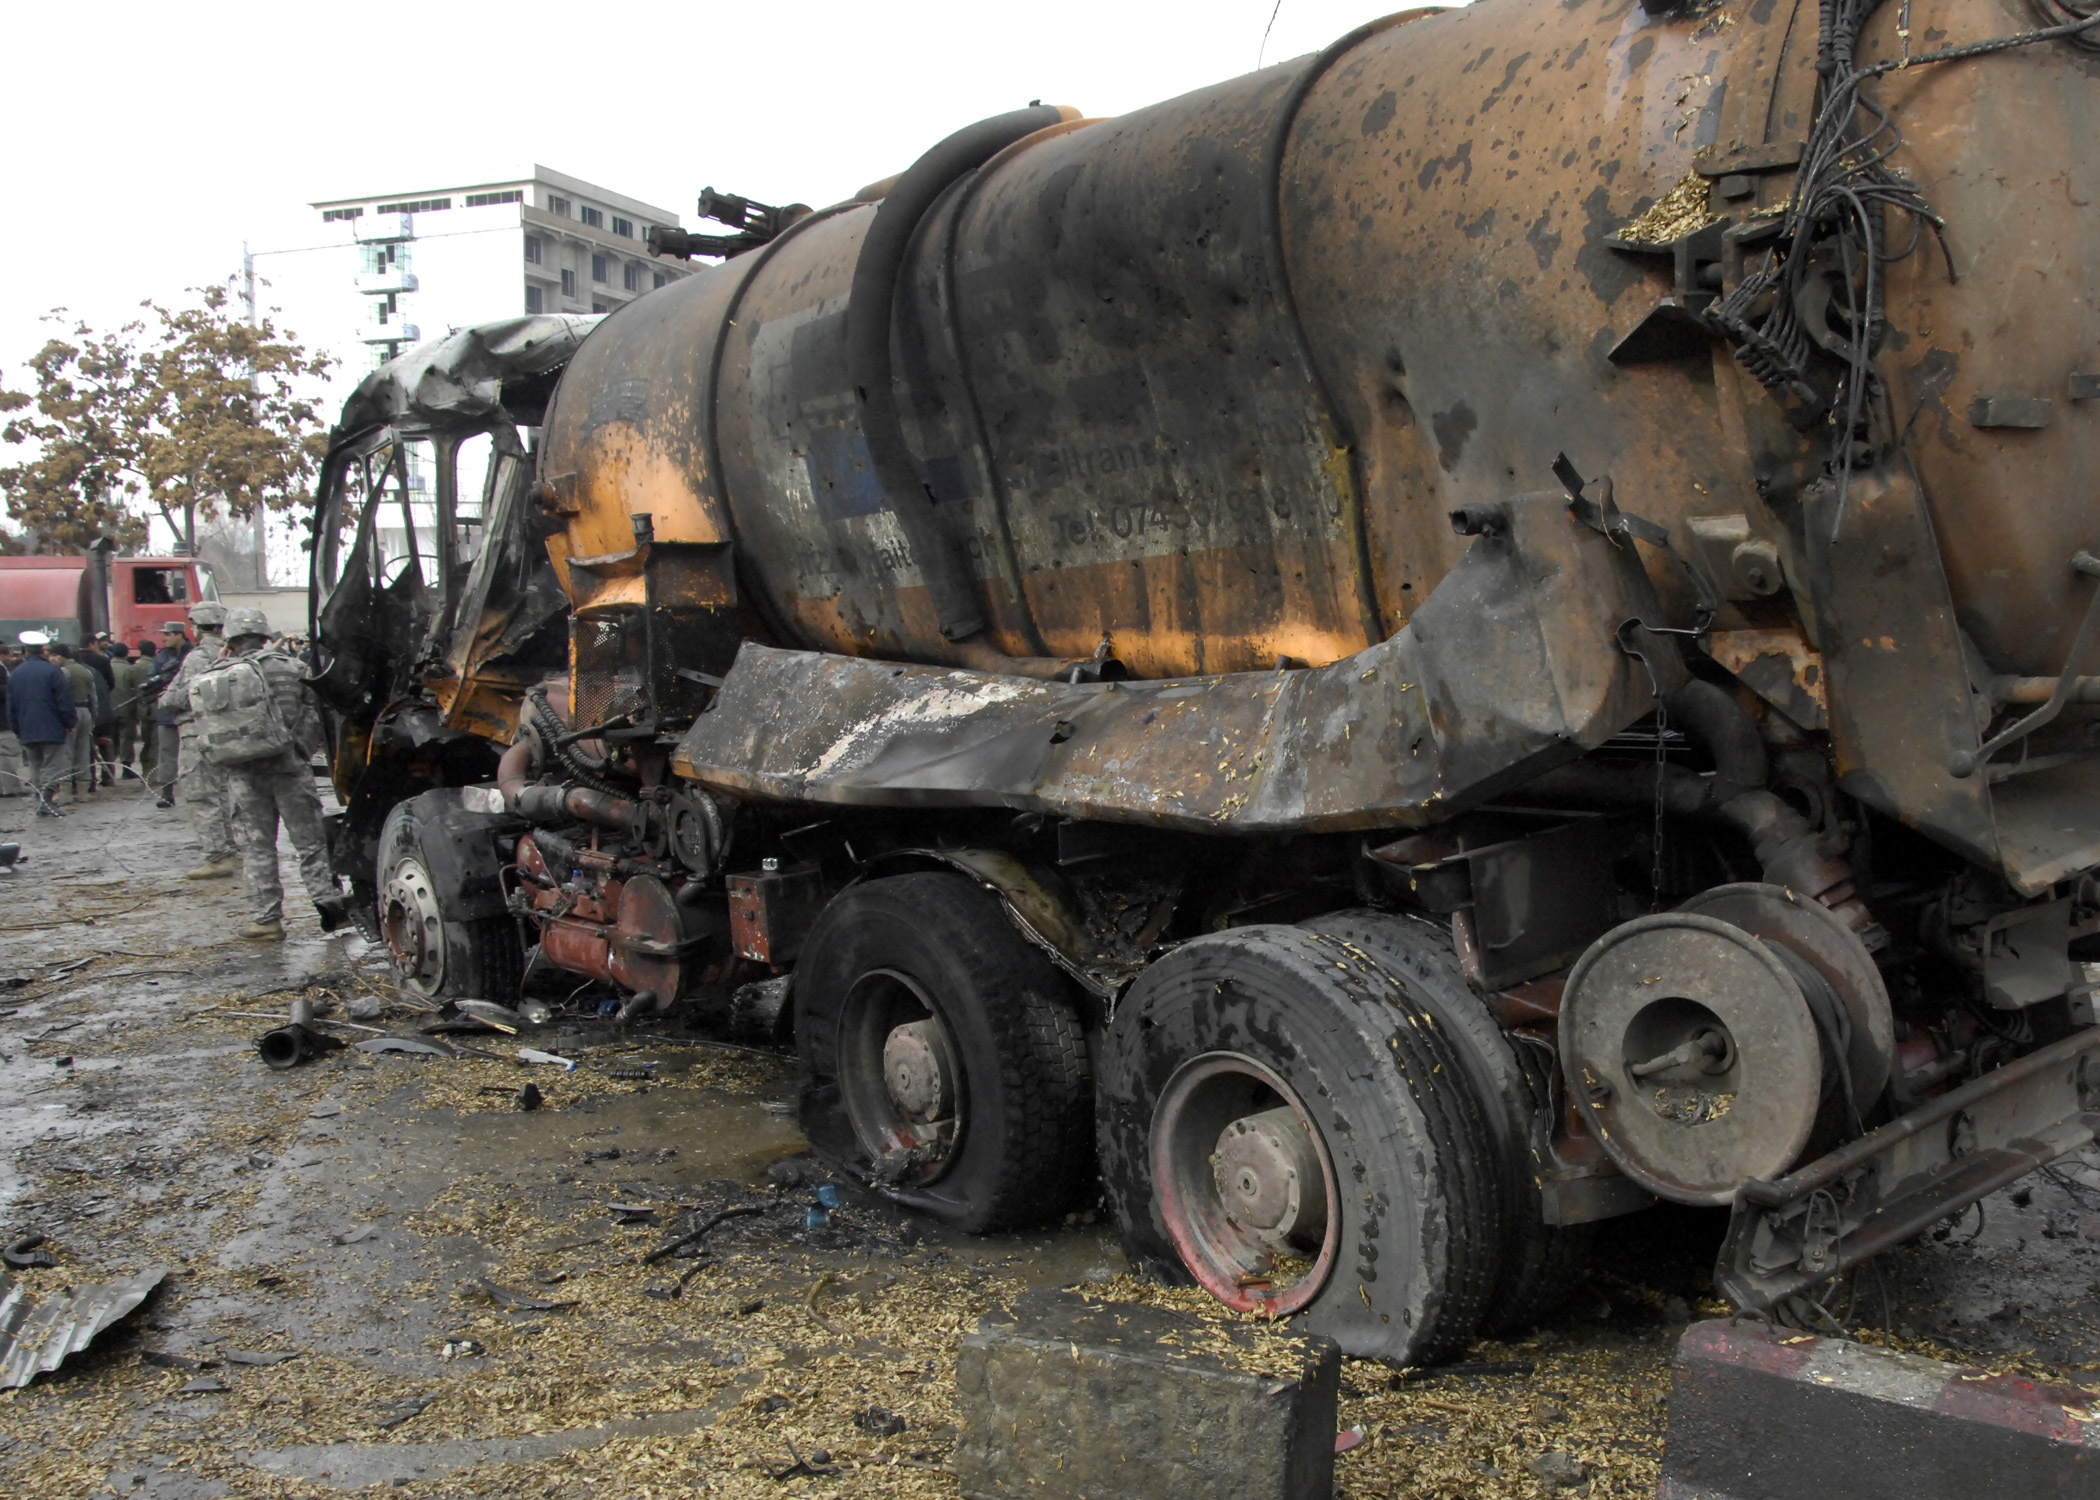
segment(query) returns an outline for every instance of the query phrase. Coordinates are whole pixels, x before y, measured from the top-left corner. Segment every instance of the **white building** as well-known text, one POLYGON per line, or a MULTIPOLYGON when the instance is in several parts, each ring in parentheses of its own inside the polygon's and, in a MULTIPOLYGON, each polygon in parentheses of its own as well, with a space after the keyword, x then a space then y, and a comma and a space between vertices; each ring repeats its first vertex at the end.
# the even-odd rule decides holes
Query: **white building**
POLYGON ((479 322, 538 312, 605 313, 696 269, 690 262, 652 257, 643 241, 651 225, 679 226, 678 214, 536 165, 529 174, 514 178, 418 191, 334 198, 311 205, 360 252, 355 292, 366 305, 361 340, 373 353, 368 368, 418 340, 479 322))

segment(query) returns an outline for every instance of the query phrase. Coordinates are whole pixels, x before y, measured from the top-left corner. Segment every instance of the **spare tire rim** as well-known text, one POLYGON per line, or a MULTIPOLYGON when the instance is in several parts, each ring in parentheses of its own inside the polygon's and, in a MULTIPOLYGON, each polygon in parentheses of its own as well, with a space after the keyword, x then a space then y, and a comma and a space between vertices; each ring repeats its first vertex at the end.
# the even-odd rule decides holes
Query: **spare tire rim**
POLYGON ((436 994, 444 978, 444 943, 443 920, 429 872, 421 862, 411 857, 400 860, 389 874, 379 901, 381 931, 394 968, 405 984, 424 994, 436 994))
POLYGON ((1326 1142, 1297 1094, 1275 1071, 1257 1059, 1237 1053, 1211 1052, 1187 1060, 1169 1079, 1154 1110, 1149 1140, 1151 1174, 1163 1223, 1182 1263, 1208 1292, 1231 1309, 1279 1318, 1300 1311, 1318 1296, 1334 1269, 1340 1237, 1338 1182, 1326 1142))
POLYGON ((941 1177, 958 1154, 968 1118, 967 1086, 951 1031, 936 1006, 916 980, 898 970, 869 970, 855 982, 841 1007, 838 1026, 837 1078, 848 1118, 879 1182, 920 1187, 941 1177))

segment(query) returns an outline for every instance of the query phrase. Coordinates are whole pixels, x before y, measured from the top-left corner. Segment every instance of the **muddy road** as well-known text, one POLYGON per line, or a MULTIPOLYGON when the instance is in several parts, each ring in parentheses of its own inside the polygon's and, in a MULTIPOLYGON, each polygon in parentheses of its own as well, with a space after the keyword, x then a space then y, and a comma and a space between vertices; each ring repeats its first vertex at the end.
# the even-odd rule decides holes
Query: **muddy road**
MULTIPOLYGON (((25 860, 0 886, 0 1231, 44 1234, 58 1265, 14 1273, 34 1298, 163 1266, 167 1277, 146 1304, 52 1374, 0 1398, 0 1493, 48 1496, 310 1496, 371 1487, 412 1496, 954 1495, 952 1353, 981 1312, 1029 1287, 1054 1286, 1199 1308, 1200 1298, 1132 1279, 1111 1230, 1090 1213, 1034 1234, 965 1240, 899 1211, 813 1162, 793 1120, 793 1060, 724 1046, 671 1024, 623 1035, 595 1018, 595 996, 550 990, 555 1018, 531 1034, 452 1033, 453 1056, 337 1050, 283 1074, 258 1062, 253 1038, 301 995, 336 1017, 380 1006, 370 1024, 411 1037, 432 1020, 390 987, 383 961, 356 935, 321 935, 309 907, 293 902, 284 944, 242 943, 239 883, 181 881, 195 854, 184 822, 126 790, 90 799, 61 821, 31 819, 25 800, 0 801, 0 838, 23 840, 25 860), (523 1043, 576 1064, 520 1064, 523 1043)), ((1660 1210, 1598 1227, 1594 1265, 1553 1323, 1513 1342, 1481 1345, 1451 1374, 1346 1365, 1342 1424, 1366 1435, 1338 1464, 1338 1492, 1351 1496, 1651 1495, 1666 1417, 1669 1351, 1686 1319, 1717 1311, 1706 1275, 1721 1227, 1713 1216, 1660 1210)), ((1992 1364, 2088 1377, 2100 1364, 2100 1156, 2088 1154, 2032 1179, 1830 1298, 1829 1313, 1867 1336, 1992 1364)))

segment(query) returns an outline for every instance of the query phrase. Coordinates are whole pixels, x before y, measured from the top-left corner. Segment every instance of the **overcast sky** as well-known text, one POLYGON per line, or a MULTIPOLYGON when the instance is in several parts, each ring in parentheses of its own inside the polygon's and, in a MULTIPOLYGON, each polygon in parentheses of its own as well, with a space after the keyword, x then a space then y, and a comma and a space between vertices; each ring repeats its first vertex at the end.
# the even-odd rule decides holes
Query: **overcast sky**
POLYGON ((1112 115, 1254 68, 1273 9, 1268 62, 1317 50, 1381 8, 1338 0, 1068 0, 1054 7, 910 0, 883 6, 841 3, 601 6, 540 3, 295 4, 208 0, 146 6, 121 0, 106 6, 27 6, 11 14, 1 102, 12 140, 8 232, 0 235, 0 379, 19 386, 23 361, 47 336, 39 316, 58 304, 99 325, 123 320, 143 297, 168 298, 237 270, 243 239, 270 250, 316 242, 314 199, 513 176, 537 162, 681 212, 690 228, 696 191, 705 184, 767 201, 824 204, 898 170, 949 130, 1037 98, 1112 115))

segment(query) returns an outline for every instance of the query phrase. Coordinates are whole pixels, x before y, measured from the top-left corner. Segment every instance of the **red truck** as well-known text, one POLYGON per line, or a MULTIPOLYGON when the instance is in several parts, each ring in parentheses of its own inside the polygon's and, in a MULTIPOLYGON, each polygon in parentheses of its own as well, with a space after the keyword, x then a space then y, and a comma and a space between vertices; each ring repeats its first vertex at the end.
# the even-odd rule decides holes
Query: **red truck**
POLYGON ((134 645, 141 639, 155 639, 166 621, 187 622, 187 611, 195 602, 219 598, 210 566, 188 557, 116 557, 98 548, 84 555, 0 557, 0 638, 12 642, 25 630, 44 630, 56 641, 79 644, 101 630, 134 645))

